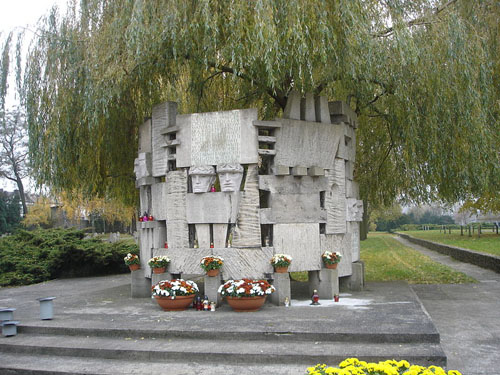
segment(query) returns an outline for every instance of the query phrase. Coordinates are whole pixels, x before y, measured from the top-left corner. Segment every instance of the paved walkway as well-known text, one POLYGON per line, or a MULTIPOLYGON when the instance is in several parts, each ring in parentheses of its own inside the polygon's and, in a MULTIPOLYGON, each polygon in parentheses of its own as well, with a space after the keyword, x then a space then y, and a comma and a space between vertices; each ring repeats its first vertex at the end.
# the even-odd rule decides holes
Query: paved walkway
POLYGON ((465 375, 500 374, 500 274, 474 265, 458 261, 448 256, 427 249, 399 237, 394 237, 401 243, 422 253, 434 260, 466 274, 478 280, 477 284, 424 285, 411 285, 412 289, 415 291, 430 315, 441 336, 441 344, 448 358, 448 368, 460 370, 465 375))

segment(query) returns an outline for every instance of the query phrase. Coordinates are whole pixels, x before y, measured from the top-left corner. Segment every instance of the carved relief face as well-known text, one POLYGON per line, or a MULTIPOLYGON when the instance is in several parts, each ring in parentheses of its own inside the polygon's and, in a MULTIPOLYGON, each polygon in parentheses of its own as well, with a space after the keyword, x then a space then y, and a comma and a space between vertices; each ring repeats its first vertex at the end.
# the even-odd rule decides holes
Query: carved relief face
POLYGON ((214 168, 211 166, 197 166, 190 168, 189 174, 191 178, 193 193, 200 193, 209 192, 210 188, 215 181, 216 176, 214 168))
POLYGON ((217 166, 217 171, 222 192, 230 192, 239 191, 243 174, 243 167, 238 164, 225 164, 217 166))

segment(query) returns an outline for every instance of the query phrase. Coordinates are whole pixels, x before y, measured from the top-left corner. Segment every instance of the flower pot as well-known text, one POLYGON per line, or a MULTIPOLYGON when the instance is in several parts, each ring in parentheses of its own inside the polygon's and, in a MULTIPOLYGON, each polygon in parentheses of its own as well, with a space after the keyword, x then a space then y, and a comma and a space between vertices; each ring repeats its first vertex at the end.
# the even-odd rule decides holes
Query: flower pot
POLYGON ((130 272, 131 271, 135 271, 139 269, 140 269, 140 265, 138 264, 133 264, 129 265, 130 272))
POLYGON ((288 271, 288 267, 275 267, 274 270, 275 273, 287 273, 288 271))
POLYGON ((214 277, 218 275, 219 273, 219 269, 213 269, 206 271, 207 276, 212 277, 214 277))
POLYGON ((176 296, 173 300, 172 297, 158 296, 154 296, 157 302, 161 308, 165 311, 182 311, 189 307, 192 303, 194 299, 195 295, 194 294, 186 296, 176 296))
POLYGON ((325 264, 325 267, 328 269, 336 269, 338 264, 339 263, 335 263, 333 264, 325 264))
POLYGON ((262 307, 266 300, 266 296, 242 297, 237 297, 225 296, 228 303, 235 312, 253 312, 258 310, 262 307))
POLYGON ((158 274, 165 273, 166 271, 166 267, 161 267, 157 268, 152 268, 153 272, 153 273, 158 274))

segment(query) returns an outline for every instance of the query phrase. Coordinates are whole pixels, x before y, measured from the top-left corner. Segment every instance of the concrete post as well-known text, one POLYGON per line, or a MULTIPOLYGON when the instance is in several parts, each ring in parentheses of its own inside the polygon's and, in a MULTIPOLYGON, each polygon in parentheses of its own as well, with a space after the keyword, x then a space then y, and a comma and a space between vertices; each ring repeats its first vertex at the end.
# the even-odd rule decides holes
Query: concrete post
POLYGON ((143 298, 151 296, 151 279, 144 277, 144 271, 141 267, 141 269, 135 271, 131 271, 131 298, 143 298))
POLYGON ((222 283, 222 276, 220 272, 219 273, 219 274, 213 277, 212 277, 205 275, 204 278, 204 282, 205 294, 208 298, 208 300, 212 302, 216 302, 217 307, 218 306, 220 305, 222 301, 222 297, 218 294, 218 289, 219 287, 222 283))
POLYGON ((364 286, 364 264, 362 261, 352 262, 352 274, 349 276, 340 278, 340 287, 342 290, 355 291, 359 291, 363 290, 364 286))
POLYGON ((314 290, 317 290, 319 295, 320 299, 333 299, 335 294, 339 294, 339 286, 338 269, 322 269, 318 271, 309 271, 309 291, 311 296, 314 290))
POLYGON ((270 295, 271 302, 278 306, 283 306, 286 298, 290 301, 291 297, 290 277, 288 273, 273 273, 273 280, 272 284, 276 289, 276 291, 270 295))

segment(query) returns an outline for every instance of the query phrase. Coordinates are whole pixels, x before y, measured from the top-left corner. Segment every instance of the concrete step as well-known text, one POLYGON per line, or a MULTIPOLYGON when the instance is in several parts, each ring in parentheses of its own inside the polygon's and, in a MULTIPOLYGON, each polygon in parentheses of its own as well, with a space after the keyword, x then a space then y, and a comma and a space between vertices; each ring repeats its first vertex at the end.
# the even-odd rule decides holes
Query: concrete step
MULTIPOLYGON (((139 338, 143 337, 166 338, 177 338, 207 340, 219 339, 251 341, 255 340, 278 341, 323 341, 377 343, 440 343, 440 335, 436 330, 418 331, 390 330, 384 331, 380 330, 372 332, 362 331, 356 331, 352 329, 346 330, 341 326, 328 332, 308 331, 298 329, 282 331, 261 329, 253 331, 245 330, 231 330, 224 326, 219 329, 213 329, 215 323, 211 322, 212 329, 204 331, 186 327, 182 330, 176 330, 171 327, 160 326, 154 329, 126 328, 81 327, 63 326, 46 326, 22 324, 17 327, 20 334, 43 335, 90 336, 114 338, 139 338)), ((215 322, 220 325, 224 322, 215 322)))
POLYGON ((369 361, 377 361, 389 359, 405 359, 413 363, 425 365, 446 365, 446 357, 439 344, 427 343, 381 343, 322 341, 307 341, 283 340, 278 342, 271 340, 244 340, 244 338, 201 340, 186 338, 158 338, 152 337, 130 338, 86 336, 38 335, 24 334, 0 340, 0 352, 9 353, 96 358, 105 359, 117 359, 160 362, 165 361, 176 361, 183 362, 187 359, 194 358, 201 363, 278 364, 294 363, 309 366, 318 363, 337 363, 348 357, 355 357, 369 361))
POLYGON ((304 365, 282 364, 263 365, 259 364, 246 364, 240 365, 236 363, 228 364, 212 363, 208 365, 194 358, 187 359, 186 362, 163 362, 130 360, 102 359, 67 356, 63 359, 57 356, 41 355, 26 355, 1 353, 0 370, 1 375, 101 375, 131 374, 166 375, 188 375, 201 373, 205 375, 235 374, 242 375, 268 374, 279 375, 303 375, 307 369, 304 365))

